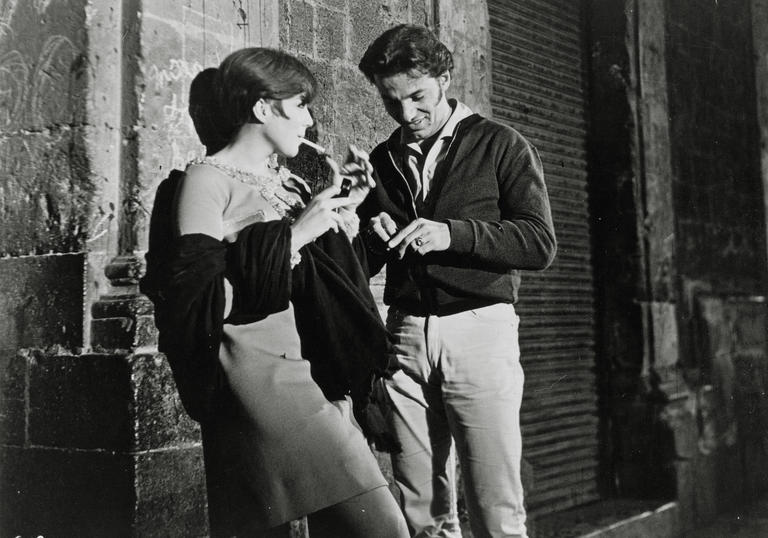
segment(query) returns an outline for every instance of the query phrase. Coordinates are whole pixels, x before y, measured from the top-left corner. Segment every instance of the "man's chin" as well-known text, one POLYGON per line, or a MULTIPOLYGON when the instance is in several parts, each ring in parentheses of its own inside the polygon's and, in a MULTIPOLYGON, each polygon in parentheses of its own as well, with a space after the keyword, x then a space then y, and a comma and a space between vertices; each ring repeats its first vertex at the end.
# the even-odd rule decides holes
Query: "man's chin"
POLYGON ((414 130, 416 131, 405 129, 404 131, 405 139, 409 142, 417 142, 425 139, 427 134, 425 130, 414 130))

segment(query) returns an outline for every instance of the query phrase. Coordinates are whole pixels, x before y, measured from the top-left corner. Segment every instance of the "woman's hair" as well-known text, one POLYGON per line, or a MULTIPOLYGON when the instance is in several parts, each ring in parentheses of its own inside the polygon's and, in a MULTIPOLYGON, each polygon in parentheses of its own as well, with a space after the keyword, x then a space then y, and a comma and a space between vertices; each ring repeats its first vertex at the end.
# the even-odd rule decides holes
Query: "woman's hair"
MULTIPOLYGON (((217 68, 209 68, 199 73, 193 81, 190 89, 189 112, 202 143, 206 146, 208 154, 215 153, 229 143, 243 125, 256 121, 252 111, 253 107, 259 99, 281 100, 302 94, 306 102, 311 102, 317 90, 316 79, 306 66, 294 56, 276 49, 251 47, 238 50, 227 56, 217 68)), ((282 111, 278 103, 275 108, 282 111)))
POLYGON ((358 67, 370 82, 374 83, 376 76, 390 76, 415 70, 433 77, 437 77, 446 71, 450 71, 453 67, 453 58, 451 53, 445 45, 426 27, 416 25, 402 24, 385 31, 369 46, 361 60, 358 67))

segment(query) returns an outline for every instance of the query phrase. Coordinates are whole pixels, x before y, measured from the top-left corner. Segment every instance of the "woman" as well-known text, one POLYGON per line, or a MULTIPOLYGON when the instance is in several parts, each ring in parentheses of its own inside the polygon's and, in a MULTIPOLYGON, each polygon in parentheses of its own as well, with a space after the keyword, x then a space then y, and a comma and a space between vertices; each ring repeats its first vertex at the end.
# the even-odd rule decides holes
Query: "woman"
POLYGON ((194 117, 209 156, 190 164, 184 173, 176 171, 159 187, 151 224, 147 271, 141 288, 154 302, 160 349, 168 355, 182 400, 189 414, 201 423, 207 481, 210 524, 212 536, 285 536, 287 522, 307 514, 311 536, 407 537, 406 525, 364 438, 351 421, 341 400, 358 386, 370 386, 370 372, 385 376, 387 365, 382 363, 386 338, 350 242, 358 227, 354 209, 373 184, 368 156, 350 147, 350 158, 340 169, 331 161, 333 184, 312 198, 300 178, 270 166, 270 155, 296 156, 303 134, 313 123, 308 107, 317 87, 314 77, 301 62, 282 51, 251 47, 231 53, 216 70, 204 71, 216 98, 194 117), (354 182, 348 197, 337 197, 342 172, 354 182), (357 357, 377 357, 362 374, 357 357), (347 353, 348 361, 336 361, 347 353))

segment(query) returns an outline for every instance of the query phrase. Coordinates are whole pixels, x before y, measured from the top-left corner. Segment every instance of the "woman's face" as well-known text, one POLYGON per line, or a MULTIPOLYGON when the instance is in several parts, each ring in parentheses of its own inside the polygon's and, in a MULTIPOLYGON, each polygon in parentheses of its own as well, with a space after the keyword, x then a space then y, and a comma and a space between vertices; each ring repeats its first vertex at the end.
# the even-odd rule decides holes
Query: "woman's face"
POLYGON ((293 157, 298 154, 300 143, 299 138, 304 136, 307 128, 311 127, 314 123, 312 118, 304 95, 300 94, 289 98, 273 102, 271 106, 272 110, 271 118, 265 124, 265 135, 274 147, 274 151, 287 157, 293 157))

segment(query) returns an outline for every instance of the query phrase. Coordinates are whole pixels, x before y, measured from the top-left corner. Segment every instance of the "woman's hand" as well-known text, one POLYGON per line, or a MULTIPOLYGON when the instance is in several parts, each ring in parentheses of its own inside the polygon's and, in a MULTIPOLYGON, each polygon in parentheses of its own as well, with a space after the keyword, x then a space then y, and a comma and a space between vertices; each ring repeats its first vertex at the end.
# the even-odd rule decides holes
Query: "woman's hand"
POLYGON ((306 207, 291 226, 292 237, 291 242, 291 252, 296 252, 303 246, 309 243, 330 229, 338 232, 344 224, 343 217, 335 210, 348 204, 348 199, 333 197, 340 192, 339 186, 334 184, 319 193, 309 201, 306 207))
POLYGON ((344 179, 351 181, 350 190, 344 205, 347 209, 353 210, 364 200, 371 188, 375 187, 375 182, 373 179, 373 168, 371 164, 367 153, 353 145, 350 145, 347 159, 341 167, 333 159, 326 155, 326 160, 333 172, 332 183, 340 188, 344 179))

